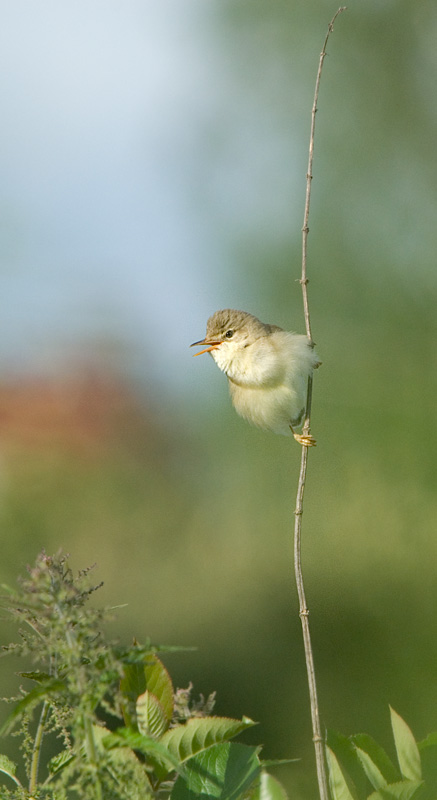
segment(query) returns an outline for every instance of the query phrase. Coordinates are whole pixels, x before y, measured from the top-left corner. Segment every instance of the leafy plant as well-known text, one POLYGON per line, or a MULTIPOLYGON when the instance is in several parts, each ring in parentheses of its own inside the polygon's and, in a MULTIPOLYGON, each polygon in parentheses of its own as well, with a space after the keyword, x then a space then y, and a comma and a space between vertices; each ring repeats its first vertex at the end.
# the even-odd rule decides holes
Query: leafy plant
POLYGON ((333 800, 360 800, 365 797, 369 800, 434 800, 437 796, 437 733, 432 734, 423 741, 417 744, 408 724, 390 707, 392 727, 398 765, 393 763, 383 748, 371 737, 366 734, 359 734, 347 737, 332 731, 328 731, 327 744, 327 758, 331 793, 333 800), (367 793, 371 786, 374 791, 367 793))
POLYGON ((263 773, 258 748, 230 742, 233 737, 256 723, 245 716, 241 720, 211 716, 215 695, 193 702, 192 687, 175 692, 169 673, 157 654, 161 650, 175 650, 136 642, 129 648, 105 641, 101 631, 103 623, 110 617, 110 611, 92 607, 86 602, 99 586, 90 586, 88 570, 83 570, 75 580, 65 556, 48 557, 42 552, 17 591, 4 587, 8 594, 2 603, 20 624, 20 642, 3 647, 3 652, 26 657, 33 663, 34 670, 19 673, 31 688, 21 687, 13 709, 0 732, 20 734, 24 777, 17 777, 18 767, 5 755, 0 756, 0 773, 3 777, 2 798, 14 800, 146 800, 159 794, 177 800, 185 800, 197 796, 235 800, 248 792, 255 793, 264 787, 263 799, 279 797, 278 782, 263 773))

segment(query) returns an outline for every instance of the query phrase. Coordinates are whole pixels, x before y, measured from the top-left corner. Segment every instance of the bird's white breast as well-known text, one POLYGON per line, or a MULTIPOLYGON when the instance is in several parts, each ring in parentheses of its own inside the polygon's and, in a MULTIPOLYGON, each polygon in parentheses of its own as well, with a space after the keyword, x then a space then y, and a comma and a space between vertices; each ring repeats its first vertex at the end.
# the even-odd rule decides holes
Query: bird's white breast
POLYGON ((219 368, 227 374, 232 402, 237 412, 249 421, 261 428, 284 434, 291 434, 289 424, 298 424, 305 406, 308 377, 318 360, 306 337, 284 331, 275 332, 257 339, 247 346, 237 342, 224 342, 211 353, 219 368))
POLYGON ((262 337, 247 345, 236 342, 224 342, 216 349, 212 351, 212 355, 220 369, 226 373, 229 379, 243 386, 257 386, 277 383, 283 377, 284 369, 283 360, 277 348, 272 340, 273 336, 267 337, 262 337))

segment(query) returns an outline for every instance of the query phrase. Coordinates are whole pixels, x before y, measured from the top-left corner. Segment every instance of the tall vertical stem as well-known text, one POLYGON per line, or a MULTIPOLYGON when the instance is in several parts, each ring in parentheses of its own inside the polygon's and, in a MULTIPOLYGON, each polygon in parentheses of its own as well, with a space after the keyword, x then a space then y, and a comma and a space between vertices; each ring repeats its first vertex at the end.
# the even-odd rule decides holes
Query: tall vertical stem
MULTIPOLYGON (((295 509, 294 538, 294 560, 295 576, 299 602, 299 615, 301 620, 311 711, 312 729, 320 800, 329 800, 324 741, 321 730, 315 671, 309 624, 309 611, 306 601, 301 560, 301 542, 303 503, 308 461, 308 447, 303 445, 295 509)), ((311 118, 311 126, 304 217, 302 232, 302 269, 300 282, 302 289, 306 331, 309 342, 313 344, 311 330, 308 298, 307 257, 308 224, 310 205, 313 155, 314 151, 315 122, 322 69, 326 53, 326 46, 337 16, 345 9, 340 7, 329 24, 319 61, 311 118)), ((308 381, 306 410, 303 433, 308 435, 310 428, 310 423, 312 392, 312 376, 308 381)))
POLYGON ((30 770, 29 781, 29 792, 32 796, 36 789, 38 781, 38 773, 41 750, 42 742, 45 731, 45 726, 50 713, 50 704, 45 700, 41 713, 34 741, 30 770))

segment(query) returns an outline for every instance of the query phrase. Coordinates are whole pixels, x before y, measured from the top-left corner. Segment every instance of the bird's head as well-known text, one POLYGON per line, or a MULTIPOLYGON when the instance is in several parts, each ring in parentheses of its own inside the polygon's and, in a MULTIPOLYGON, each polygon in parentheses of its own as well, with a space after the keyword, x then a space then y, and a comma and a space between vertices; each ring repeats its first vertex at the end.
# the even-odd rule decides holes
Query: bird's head
POLYGON ((265 325, 252 315, 246 312, 230 309, 216 311, 208 320, 205 338, 194 343, 189 346, 205 346, 195 356, 210 352, 215 358, 219 349, 222 355, 226 353, 228 358, 240 350, 248 346, 261 336, 265 336, 269 326, 265 325))

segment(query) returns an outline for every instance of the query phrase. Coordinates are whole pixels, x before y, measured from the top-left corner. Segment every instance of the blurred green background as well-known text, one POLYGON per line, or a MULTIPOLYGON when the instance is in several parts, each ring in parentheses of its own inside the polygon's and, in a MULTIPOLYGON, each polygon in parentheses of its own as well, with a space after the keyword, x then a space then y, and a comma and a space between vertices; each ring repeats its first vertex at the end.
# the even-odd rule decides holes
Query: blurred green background
MULTIPOLYGON (((248 715, 261 723, 245 740, 264 744, 266 758, 300 758, 299 762, 276 770, 294 799, 315 797, 316 789, 304 660, 292 564, 292 526, 301 450, 293 441, 251 429, 231 411, 224 377, 207 357, 193 361, 187 345, 203 336, 207 316, 219 307, 240 307, 286 328, 305 331, 298 280, 310 117, 318 58, 327 26, 337 7, 327 2, 268 0, 145 2, 75 4, 74 11, 42 1, 36 11, 20 0, 13 9, 4 1, 2 90, 5 98, 5 144, 0 162, 3 218, 0 256, 4 281, 0 387, 2 582, 13 583, 41 549, 68 551, 75 570, 97 562, 96 580, 104 580, 100 603, 124 604, 109 635, 198 647, 197 651, 165 657, 177 686, 193 681, 196 692, 218 691, 216 712, 228 716, 248 715)), ((314 378, 312 429, 319 445, 310 458, 303 527, 303 558, 323 724, 348 734, 366 730, 391 751, 388 703, 406 719, 419 739, 436 728, 436 360, 437 6, 429 1, 352 0, 330 39, 319 101, 309 244, 310 305, 313 333, 323 365, 314 378)), ((16 691, 17 681, 7 660, 0 661, 1 695, 16 691)), ((12 624, 1 621, 1 642, 15 638, 12 624)), ((14 741, 0 745, 13 754, 14 741)))

